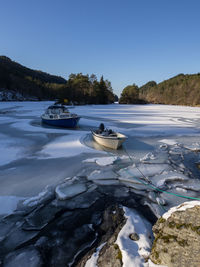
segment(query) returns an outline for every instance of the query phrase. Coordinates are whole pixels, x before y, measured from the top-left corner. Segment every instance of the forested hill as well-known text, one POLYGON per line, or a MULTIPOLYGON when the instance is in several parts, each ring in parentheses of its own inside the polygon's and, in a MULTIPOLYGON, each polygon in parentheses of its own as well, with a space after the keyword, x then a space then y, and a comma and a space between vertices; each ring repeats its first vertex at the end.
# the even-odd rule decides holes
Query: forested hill
POLYGON ((44 72, 30 69, 19 64, 4 56, 0 56, 0 88, 10 90, 20 94, 25 97, 29 96, 38 98, 39 99, 45 98, 48 99, 54 97, 54 92, 51 90, 47 90, 54 85, 58 85, 65 84, 66 80, 60 77, 48 74, 44 72))
POLYGON ((83 75, 82 73, 70 75, 68 80, 58 76, 53 75, 40 71, 31 69, 21 65, 5 56, 0 56, 0 100, 51 100, 58 99, 67 103, 71 102, 79 104, 102 104, 113 103, 115 99, 112 89, 111 84, 108 80, 104 80, 103 75, 99 82, 94 74, 90 75, 83 75))
POLYGON ((181 74, 157 84, 155 81, 151 81, 140 87, 136 86, 135 84, 125 87, 120 98, 120 102, 125 103, 130 103, 130 96, 127 100, 127 87, 130 94, 130 87, 135 94, 131 93, 131 96, 136 95, 131 101, 133 103, 139 103, 142 101, 148 103, 162 104, 183 105, 188 105, 195 106, 200 105, 200 73, 198 74, 187 75, 181 74))
POLYGON ((178 105, 191 105, 193 106, 200 105, 200 74, 188 75, 180 74, 174 77, 157 84, 153 81, 146 84, 139 88, 139 97, 151 103, 173 104, 178 105))

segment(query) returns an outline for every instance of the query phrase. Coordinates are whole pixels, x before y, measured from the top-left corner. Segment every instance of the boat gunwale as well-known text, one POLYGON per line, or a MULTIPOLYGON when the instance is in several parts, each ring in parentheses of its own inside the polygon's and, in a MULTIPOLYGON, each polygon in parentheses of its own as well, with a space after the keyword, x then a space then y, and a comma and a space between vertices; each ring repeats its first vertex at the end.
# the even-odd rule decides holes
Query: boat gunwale
POLYGON ((124 140, 128 138, 126 136, 122 134, 124 136, 120 137, 116 136, 117 137, 107 136, 102 136, 99 134, 95 133, 95 131, 92 131, 92 134, 97 137, 99 138, 113 140, 124 140))
POLYGON ((44 120, 64 120, 75 119, 79 119, 82 117, 80 116, 73 117, 63 118, 44 118, 42 114, 41 118, 44 120))

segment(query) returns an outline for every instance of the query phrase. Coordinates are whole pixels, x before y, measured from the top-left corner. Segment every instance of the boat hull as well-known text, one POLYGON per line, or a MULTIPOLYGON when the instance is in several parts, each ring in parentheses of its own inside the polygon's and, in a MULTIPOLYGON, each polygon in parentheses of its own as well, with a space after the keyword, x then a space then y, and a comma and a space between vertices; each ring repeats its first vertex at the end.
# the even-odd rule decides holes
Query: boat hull
POLYGON ((121 134, 120 133, 120 138, 119 136, 115 137, 109 137, 109 136, 107 137, 99 135, 94 132, 92 132, 93 139, 99 144, 105 147, 110 148, 115 150, 119 148, 124 142, 127 138, 127 137, 121 134))
POLYGON ((76 117, 76 118, 58 119, 48 119, 42 118, 42 122, 49 125, 59 127, 71 128, 75 128, 77 125, 80 119, 80 117, 76 117))

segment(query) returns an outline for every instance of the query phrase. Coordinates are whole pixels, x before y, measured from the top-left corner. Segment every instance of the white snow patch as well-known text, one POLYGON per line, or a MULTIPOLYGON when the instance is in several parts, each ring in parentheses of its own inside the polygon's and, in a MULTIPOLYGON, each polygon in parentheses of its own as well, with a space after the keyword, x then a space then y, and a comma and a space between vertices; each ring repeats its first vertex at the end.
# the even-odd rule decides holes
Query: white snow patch
POLYGON ((92 158, 84 160, 82 161, 84 162, 88 162, 88 163, 92 162, 91 163, 95 162, 99 165, 101 166, 105 166, 113 164, 118 158, 117 156, 112 156, 114 157, 104 157, 92 158))
POLYGON ((152 232, 151 228, 152 228, 151 224, 149 223, 136 212, 135 210, 124 207, 123 208, 125 213, 124 216, 125 216, 127 220, 125 224, 119 233, 116 242, 121 250, 122 254, 123 267, 128 267, 132 266, 137 267, 145 266, 145 262, 144 258, 148 257, 150 253, 152 242, 152 232), (139 241, 134 241, 129 238, 130 233, 137 233, 139 237, 139 241))
POLYGON ((174 145, 178 143, 174 140, 170 139, 164 139, 157 141, 168 145, 174 145))
POLYGON ((151 160, 155 160, 156 158, 156 157, 152 152, 148 152, 150 153, 147 153, 144 157, 140 159, 141 163, 142 161, 151 160))
POLYGON ((183 188, 179 187, 176 187, 176 191, 184 193, 187 193, 187 190, 183 188))
POLYGON ((181 204, 178 206, 177 206, 170 208, 168 212, 164 213, 162 217, 167 220, 174 212, 179 211, 184 211, 190 208, 192 208, 196 206, 200 206, 200 201, 192 201, 188 202, 185 202, 181 204))
POLYGON ((42 202, 46 197, 47 199, 49 195, 50 196, 51 193, 47 190, 45 190, 41 192, 37 195, 33 197, 27 198, 23 203, 23 205, 28 205, 26 206, 32 207, 37 205, 42 202))

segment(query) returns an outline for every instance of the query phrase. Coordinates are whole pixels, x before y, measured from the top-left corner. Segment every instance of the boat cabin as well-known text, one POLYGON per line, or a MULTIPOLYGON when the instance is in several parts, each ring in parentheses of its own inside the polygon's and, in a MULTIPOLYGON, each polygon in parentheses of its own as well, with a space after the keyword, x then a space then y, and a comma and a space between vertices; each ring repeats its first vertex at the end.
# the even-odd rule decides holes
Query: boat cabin
POLYGON ((46 114, 51 115, 58 115, 62 113, 69 113, 68 109, 64 106, 52 105, 51 107, 50 105, 46 111, 46 114))

